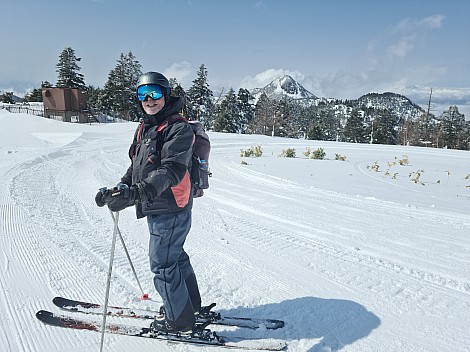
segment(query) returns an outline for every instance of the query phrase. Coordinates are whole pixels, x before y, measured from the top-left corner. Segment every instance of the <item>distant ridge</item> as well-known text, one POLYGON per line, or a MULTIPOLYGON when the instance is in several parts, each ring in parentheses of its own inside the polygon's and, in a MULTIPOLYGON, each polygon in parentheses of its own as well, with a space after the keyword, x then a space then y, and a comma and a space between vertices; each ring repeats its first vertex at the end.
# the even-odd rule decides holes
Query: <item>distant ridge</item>
MULTIPOLYGON (((257 88, 252 91, 255 105, 263 93, 270 99, 279 102, 282 98, 287 97, 307 105, 313 104, 317 106, 320 101, 337 106, 336 111, 343 102, 333 99, 319 98, 307 90, 299 83, 289 75, 284 75, 275 79, 263 88, 257 88)), ((348 100, 350 104, 360 109, 372 108, 388 109, 392 111, 398 116, 405 118, 415 119, 421 116, 424 112, 423 108, 411 101, 410 99, 403 95, 391 92, 383 93, 369 93, 364 95, 357 99, 348 100)))
POLYGON ((400 94, 389 92, 383 93, 369 93, 362 96, 356 100, 357 106, 367 108, 371 107, 384 109, 388 109, 392 111, 398 116, 402 118, 407 118, 414 119, 418 118, 426 111, 418 105, 414 103, 408 98, 400 94))

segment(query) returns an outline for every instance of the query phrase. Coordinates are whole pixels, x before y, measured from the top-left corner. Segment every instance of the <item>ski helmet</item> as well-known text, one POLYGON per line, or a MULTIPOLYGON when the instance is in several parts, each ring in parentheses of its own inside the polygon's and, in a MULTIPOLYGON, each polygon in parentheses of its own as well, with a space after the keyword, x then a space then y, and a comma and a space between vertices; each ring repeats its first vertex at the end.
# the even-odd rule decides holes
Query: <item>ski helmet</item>
POLYGON ((146 72, 140 76, 137 84, 137 88, 144 85, 156 84, 162 87, 162 91, 165 92, 165 102, 166 100, 167 102, 171 92, 171 88, 170 84, 168 80, 165 76, 160 73, 156 72, 146 72))

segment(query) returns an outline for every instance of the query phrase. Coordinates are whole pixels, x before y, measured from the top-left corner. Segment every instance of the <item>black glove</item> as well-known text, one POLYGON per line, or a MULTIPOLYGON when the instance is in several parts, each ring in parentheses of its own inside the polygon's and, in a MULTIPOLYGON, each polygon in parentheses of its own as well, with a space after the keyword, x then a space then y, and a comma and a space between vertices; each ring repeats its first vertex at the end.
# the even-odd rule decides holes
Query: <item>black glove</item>
POLYGON ((111 190, 110 190, 105 187, 101 188, 100 188, 99 192, 96 194, 95 199, 97 206, 102 207, 106 204, 106 198, 111 190))
POLYGON ((120 211, 130 206, 134 206, 138 200, 139 202, 139 193, 138 188, 135 184, 129 187, 125 184, 119 183, 116 187, 111 190, 105 191, 105 202, 110 210, 114 212, 120 211), (109 191, 108 195, 106 193, 109 191))

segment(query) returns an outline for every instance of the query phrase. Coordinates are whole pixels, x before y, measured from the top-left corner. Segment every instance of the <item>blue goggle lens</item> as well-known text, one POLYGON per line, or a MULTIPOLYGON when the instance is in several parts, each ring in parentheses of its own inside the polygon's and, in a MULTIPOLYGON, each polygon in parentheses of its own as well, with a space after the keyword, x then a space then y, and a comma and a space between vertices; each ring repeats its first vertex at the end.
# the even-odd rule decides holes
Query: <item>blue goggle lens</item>
POLYGON ((162 88, 158 85, 147 85, 143 86, 139 86, 137 92, 137 96, 139 101, 145 101, 146 97, 148 96, 152 99, 156 100, 161 98, 163 95, 162 88))

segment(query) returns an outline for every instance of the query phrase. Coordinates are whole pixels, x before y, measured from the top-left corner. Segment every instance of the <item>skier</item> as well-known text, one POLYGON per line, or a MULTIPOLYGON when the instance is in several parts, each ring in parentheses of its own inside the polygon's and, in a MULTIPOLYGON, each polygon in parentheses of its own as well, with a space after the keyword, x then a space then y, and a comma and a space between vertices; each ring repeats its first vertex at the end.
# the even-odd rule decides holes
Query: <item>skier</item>
POLYGON ((144 115, 135 133, 129 152, 132 164, 114 189, 103 189, 98 192, 95 199, 98 206, 108 205, 110 211, 119 211, 135 204, 138 218, 146 217, 150 234, 149 253, 151 271, 154 273, 154 286, 163 299, 165 314, 156 317, 152 327, 161 332, 190 331, 195 327, 195 316, 201 308, 201 298, 195 274, 188 255, 183 248, 186 237, 190 231, 193 197, 188 169, 192 154, 194 135, 190 124, 177 113, 183 108, 183 99, 170 96, 170 84, 165 76, 157 72, 147 72, 138 79, 137 97, 144 115))

